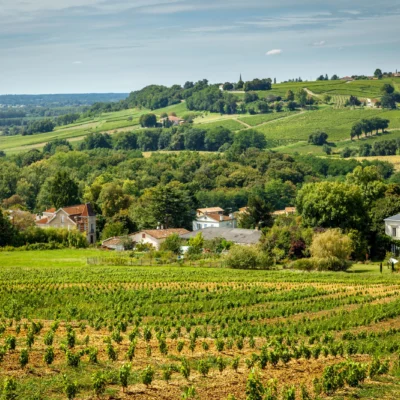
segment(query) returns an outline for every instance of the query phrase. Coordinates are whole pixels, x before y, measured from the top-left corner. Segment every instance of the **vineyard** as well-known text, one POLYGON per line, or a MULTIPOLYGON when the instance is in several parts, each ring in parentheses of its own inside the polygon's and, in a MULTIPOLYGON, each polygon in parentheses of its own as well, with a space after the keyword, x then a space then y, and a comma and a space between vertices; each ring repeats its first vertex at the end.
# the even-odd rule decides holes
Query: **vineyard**
POLYGON ((304 273, 288 271, 249 271, 182 266, 109 266, 87 265, 85 260, 98 254, 94 251, 71 251, 0 253, 0 307, 1 313, 0 346, 2 398, 35 399, 95 398, 118 399, 130 398, 141 399, 309 399, 354 395, 358 398, 395 399, 399 397, 400 305, 400 276, 384 268, 382 275, 377 264, 354 266, 348 273, 304 273))

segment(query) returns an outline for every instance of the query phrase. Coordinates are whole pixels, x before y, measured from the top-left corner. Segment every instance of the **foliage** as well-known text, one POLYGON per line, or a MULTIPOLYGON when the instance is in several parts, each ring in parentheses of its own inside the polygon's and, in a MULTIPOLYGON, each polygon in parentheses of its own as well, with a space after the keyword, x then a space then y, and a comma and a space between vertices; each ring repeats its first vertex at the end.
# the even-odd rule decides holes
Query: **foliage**
POLYGON ((231 247, 226 257, 226 261, 227 265, 231 268, 238 269, 269 269, 272 264, 271 258, 267 255, 263 253, 255 246, 242 246, 236 245, 231 247))

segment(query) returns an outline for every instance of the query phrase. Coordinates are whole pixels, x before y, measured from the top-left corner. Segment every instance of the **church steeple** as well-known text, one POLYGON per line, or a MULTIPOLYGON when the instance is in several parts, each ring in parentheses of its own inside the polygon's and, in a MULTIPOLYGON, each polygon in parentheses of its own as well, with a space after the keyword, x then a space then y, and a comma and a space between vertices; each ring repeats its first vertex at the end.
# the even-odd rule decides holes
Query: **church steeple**
POLYGON ((243 82, 241 73, 240 72, 240 77, 237 85, 237 89, 242 89, 244 86, 244 82, 243 82))

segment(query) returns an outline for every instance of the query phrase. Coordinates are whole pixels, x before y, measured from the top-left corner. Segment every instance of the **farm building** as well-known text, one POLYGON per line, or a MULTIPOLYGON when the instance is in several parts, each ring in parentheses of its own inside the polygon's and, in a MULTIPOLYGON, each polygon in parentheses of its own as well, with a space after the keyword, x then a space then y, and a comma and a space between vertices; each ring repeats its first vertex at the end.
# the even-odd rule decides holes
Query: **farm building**
POLYGON ((85 204, 63 207, 57 210, 55 208, 51 208, 37 215, 35 222, 37 227, 44 229, 52 227, 52 228, 77 229, 86 235, 88 243, 93 244, 96 242, 96 215, 90 203, 85 204))
POLYGON ((168 116, 168 117, 160 119, 160 123, 162 124, 166 121, 169 120, 169 121, 172 125, 173 126, 177 126, 183 124, 185 121, 182 119, 178 117, 174 116, 168 116))
POLYGON ((179 236, 187 240, 195 236, 200 232, 206 240, 212 240, 217 238, 221 238, 233 243, 241 245, 249 245, 258 243, 261 237, 262 233, 261 231, 249 229, 229 228, 211 228, 207 228, 198 230, 194 232, 190 232, 179 236))

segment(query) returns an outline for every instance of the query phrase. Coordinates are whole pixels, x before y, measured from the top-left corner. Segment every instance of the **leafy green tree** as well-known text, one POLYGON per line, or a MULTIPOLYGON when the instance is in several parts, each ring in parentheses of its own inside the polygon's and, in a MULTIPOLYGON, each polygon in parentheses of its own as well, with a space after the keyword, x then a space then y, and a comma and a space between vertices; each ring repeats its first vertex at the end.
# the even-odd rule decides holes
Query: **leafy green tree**
POLYGON ((223 145, 228 143, 231 144, 233 139, 232 138, 232 134, 230 130, 220 126, 221 127, 216 127, 206 131, 204 141, 205 149, 209 151, 218 151, 223 145))
POLYGON ((395 109, 397 108, 396 101, 396 96, 392 94, 386 94, 381 97, 381 104, 382 108, 391 109, 395 109))
POLYGON ((353 229, 364 230, 366 226, 366 211, 361 190, 358 186, 337 182, 318 182, 304 185, 299 191, 297 197, 297 211, 302 216, 303 222, 306 226, 330 228, 353 229))
POLYGON ((49 200, 52 205, 57 209, 67 206, 73 205, 79 203, 78 186, 76 182, 69 175, 66 171, 59 171, 50 179, 49 186, 49 200))
POLYGON ((9 216, 4 215, 4 214, 1 208, 0 211, 0 247, 7 246, 12 246, 16 244, 17 244, 18 238, 18 233, 17 231, 11 223, 8 217, 9 216))
POLYGON ((98 199, 98 204, 100 207, 103 215, 107 217, 111 217, 115 215, 122 210, 129 208, 131 201, 131 197, 123 193, 122 187, 114 182, 104 184, 100 192, 98 199))
POLYGON ((130 207, 130 216, 133 221, 137 223, 139 229, 156 228, 159 224, 166 228, 190 228, 194 216, 193 213, 194 206, 192 198, 190 194, 181 183, 176 182, 172 182, 166 185, 159 185, 153 188, 145 190, 144 194, 130 207))
POLYGON ((133 150, 138 148, 137 140, 137 136, 136 132, 120 132, 112 136, 113 145, 114 149, 119 150, 133 150))
POLYGON ((148 128, 152 128, 156 126, 157 122, 157 118, 155 114, 150 113, 148 114, 143 114, 140 118, 139 122, 142 127, 148 128))
POLYGON ((289 89, 286 94, 286 100, 289 101, 294 101, 295 97, 295 96, 293 91, 289 89))
POLYGON ((241 214, 239 223, 242 228, 253 229, 261 229, 268 226, 272 224, 272 207, 270 202, 266 196, 264 191, 261 187, 256 188, 250 193, 247 208, 245 212, 241 214))
POLYGON ((381 88, 381 92, 384 94, 390 94, 394 93, 395 89, 394 86, 388 83, 385 83, 381 88))
POLYGON ((184 134, 184 145, 186 150, 195 150, 199 151, 204 150, 204 146, 205 138, 206 131, 196 128, 191 128, 193 129, 188 129, 184 134))
POLYGON ((318 131, 315 132, 309 135, 308 143, 315 145, 321 146, 327 143, 328 135, 324 132, 318 130, 318 131))
POLYGON ((374 76, 380 79, 382 78, 383 74, 381 69, 377 68, 374 73, 374 76))
POLYGON ((249 148, 254 147, 254 148, 263 149, 266 147, 266 140, 264 134, 255 130, 251 129, 249 130, 241 131, 237 133, 234 137, 232 148, 236 151, 242 152, 249 148))
POLYGON ((304 108, 307 103, 307 92, 303 89, 299 89, 296 93, 296 99, 300 106, 304 108))
POLYGON ((84 139, 79 146, 80 150, 90 150, 100 148, 106 148, 111 149, 112 147, 112 140, 110 135, 106 133, 102 134, 103 133, 89 133, 84 139))
POLYGON ((160 250, 165 251, 169 251, 173 253, 178 255, 182 253, 181 252, 182 240, 178 234, 173 234, 169 236, 165 239, 165 241, 160 245, 160 250))
POLYGON ((124 224, 120 222, 110 222, 105 225, 101 235, 102 240, 105 240, 112 237, 115 237, 127 235, 129 233, 124 224))

